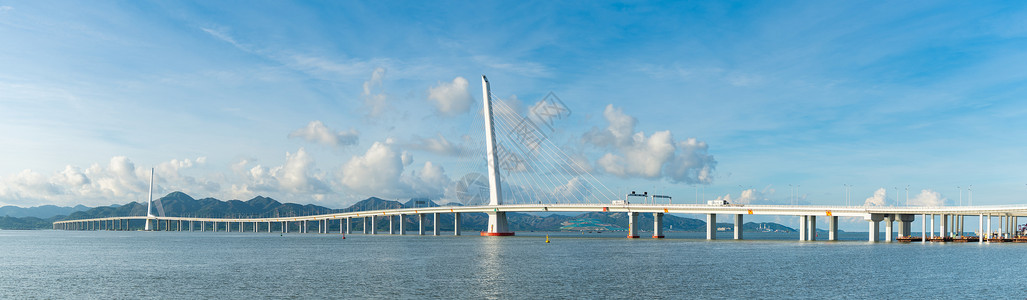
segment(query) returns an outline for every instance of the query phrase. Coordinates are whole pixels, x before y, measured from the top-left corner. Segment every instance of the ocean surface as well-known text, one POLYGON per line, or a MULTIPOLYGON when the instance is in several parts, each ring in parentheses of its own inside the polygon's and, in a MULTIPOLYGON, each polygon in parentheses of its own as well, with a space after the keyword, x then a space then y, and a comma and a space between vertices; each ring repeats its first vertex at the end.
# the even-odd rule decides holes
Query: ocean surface
POLYGON ((66 298, 77 299, 145 299, 348 298, 561 299, 624 298, 986 298, 1027 298, 1027 244, 931 244, 867 243, 864 233, 844 233, 840 242, 797 242, 797 234, 745 233, 746 241, 730 241, 730 233, 721 233, 721 240, 705 241, 702 233, 667 232, 668 239, 625 239, 622 233, 549 233, 551 242, 545 243, 545 232, 520 232, 514 237, 478 237, 476 232, 464 232, 464 236, 371 235, 307 234, 252 233, 63 231, 0 231, 0 299, 66 298))

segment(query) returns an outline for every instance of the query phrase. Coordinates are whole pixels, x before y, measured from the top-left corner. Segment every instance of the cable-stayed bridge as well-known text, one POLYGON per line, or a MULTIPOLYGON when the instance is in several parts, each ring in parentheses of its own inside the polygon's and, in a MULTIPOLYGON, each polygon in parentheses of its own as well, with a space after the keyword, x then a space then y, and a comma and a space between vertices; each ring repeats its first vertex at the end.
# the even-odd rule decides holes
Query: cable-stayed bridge
POLYGON ((594 176, 576 158, 547 138, 543 128, 550 125, 553 118, 568 112, 557 100, 549 105, 544 102, 533 106, 533 118, 519 116, 516 110, 497 98, 491 91, 487 78, 482 75, 484 146, 480 152, 470 155, 485 165, 486 175, 472 173, 460 180, 454 188, 463 205, 432 207, 373 210, 292 217, 242 218, 206 218, 165 216, 158 202, 159 215, 152 215, 152 169, 147 215, 58 221, 53 223, 53 229, 74 230, 130 230, 134 222, 144 222, 143 230, 212 231, 233 231, 274 232, 276 225, 279 232, 286 233, 296 222, 301 233, 307 233, 308 222, 317 222, 319 233, 327 233, 332 224, 337 224, 340 233, 352 233, 353 223, 360 221, 365 234, 378 234, 376 221, 387 221, 390 234, 406 234, 404 216, 417 216, 418 234, 426 234, 425 228, 431 226, 433 235, 440 235, 440 214, 454 214, 454 235, 461 235, 461 213, 484 213, 488 215, 487 227, 480 230, 481 236, 511 236, 506 212, 599 212, 628 213, 627 238, 639 238, 639 213, 653 214, 654 225, 653 238, 663 238, 663 214, 706 214, 707 239, 716 239, 717 215, 727 215, 734 222, 734 239, 742 239, 743 220, 746 215, 777 215, 800 217, 799 240, 817 240, 817 217, 826 219, 828 235, 827 240, 838 240, 838 217, 858 217, 868 221, 868 241, 878 241, 884 221, 884 241, 914 241, 912 223, 918 216, 922 219, 920 241, 1026 241, 1017 230, 1018 217, 1027 215, 1027 205, 995 206, 911 207, 778 205, 744 205, 710 201, 705 204, 674 204, 669 196, 632 193, 622 200, 594 176), (976 237, 966 236, 965 216, 978 217, 976 237), (641 204, 628 202, 632 196, 644 199, 641 204))

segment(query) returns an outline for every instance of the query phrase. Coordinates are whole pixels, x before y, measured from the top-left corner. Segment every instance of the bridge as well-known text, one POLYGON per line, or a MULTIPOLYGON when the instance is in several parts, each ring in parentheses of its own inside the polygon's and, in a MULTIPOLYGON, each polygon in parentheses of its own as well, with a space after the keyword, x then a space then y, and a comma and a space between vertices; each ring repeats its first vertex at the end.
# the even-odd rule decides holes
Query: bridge
MULTIPOLYGON (((299 233, 307 233, 309 221, 318 223, 318 233, 327 233, 332 224, 337 224, 341 234, 351 234, 352 224, 359 220, 364 234, 377 234, 377 220, 387 220, 390 234, 406 235, 404 216, 417 216, 418 234, 424 236, 426 225, 431 227, 434 235, 441 235, 439 220, 441 214, 454 214, 454 235, 461 235, 461 213, 486 213, 489 219, 487 227, 479 233, 483 236, 512 236, 506 217, 507 212, 594 212, 627 213, 628 221, 627 238, 639 238, 638 214, 652 214, 654 222, 653 238, 664 238, 663 215, 668 214, 706 214, 706 239, 716 239, 718 215, 725 215, 732 219, 734 226, 734 239, 743 239, 743 220, 746 215, 765 215, 794 216, 799 218, 799 241, 813 241, 817 239, 817 217, 825 218, 828 225, 828 241, 838 240, 838 217, 856 217, 868 221, 868 241, 878 242, 884 221, 884 241, 891 242, 897 240, 911 241, 913 221, 918 217, 922 219, 920 241, 969 241, 972 237, 964 236, 967 216, 978 217, 976 242, 1023 240, 1017 229, 1018 217, 1027 216, 1027 205, 915 207, 779 205, 753 205, 716 203, 700 204, 672 204, 669 197, 653 195, 651 200, 641 204, 618 200, 606 193, 606 197, 587 203, 533 203, 538 196, 528 203, 504 203, 501 168, 495 128, 497 122, 504 128, 513 129, 522 128, 523 120, 494 119, 493 98, 487 78, 482 76, 486 160, 488 172, 488 203, 480 205, 469 205, 373 210, 292 217, 242 218, 207 218, 162 216, 151 214, 153 174, 151 169, 150 197, 146 216, 129 216, 57 221, 52 228, 62 230, 130 230, 133 221, 144 222, 144 230, 189 230, 231 232, 233 225, 238 233, 247 229, 253 232, 272 232, 276 224, 280 233, 288 233, 292 224, 299 224, 299 233), (667 199, 668 203, 656 203, 656 198, 667 199), (431 223, 427 222, 428 215, 432 216, 431 223)), ((551 146, 549 156, 569 160, 557 147, 551 146)), ((530 151, 547 150, 541 140, 534 140, 530 151)), ((573 179, 595 177, 579 172, 573 179)), ((599 190, 602 184, 591 182, 587 185, 599 190)), ((507 107, 499 106, 506 114, 511 110, 507 107)), ((537 176, 528 180, 541 181, 537 176)), ((508 172, 507 177, 513 177, 514 172, 508 172)))

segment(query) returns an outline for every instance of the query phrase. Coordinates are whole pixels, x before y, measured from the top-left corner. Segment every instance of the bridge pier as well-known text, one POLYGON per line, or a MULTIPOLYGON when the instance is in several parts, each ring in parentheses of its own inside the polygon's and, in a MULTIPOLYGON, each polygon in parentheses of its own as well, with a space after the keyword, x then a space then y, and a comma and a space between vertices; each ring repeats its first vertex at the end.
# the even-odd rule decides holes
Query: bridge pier
POLYGON ((735 214, 734 219, 734 239, 737 240, 742 240, 743 238, 743 228, 744 230, 743 215, 741 214, 735 214))
POLYGON ((831 216, 828 218, 829 228, 829 235, 828 240, 831 241, 837 241, 838 239, 838 217, 836 216, 831 216))
POLYGON ((949 237, 948 218, 949 220, 948 215, 942 214, 940 218, 940 226, 939 235, 943 238, 949 237))
POLYGON ((440 225, 440 213, 433 213, 433 235, 435 236, 439 236, 441 232, 440 225))
POLYGON ((388 215, 389 221, 389 233, 390 235, 394 235, 395 233, 394 226, 394 222, 395 216, 391 215, 389 217, 388 215))
POLYGON ((480 233, 483 236, 513 236, 514 232, 509 231, 508 221, 505 212, 501 212, 497 210, 491 212, 487 212, 488 216, 489 216, 488 231, 480 233))
POLYGON ((653 238, 664 238, 662 224, 664 213, 655 213, 653 214, 654 218, 654 227, 653 238))
POLYGON ((894 215, 890 214, 889 215, 885 215, 884 219, 885 225, 885 242, 892 242, 893 240, 893 231, 894 215))
POLYGON ((717 221, 717 217, 716 214, 707 214, 707 231, 706 229, 707 236, 707 240, 715 240, 716 238, 717 229, 716 225, 717 221))
POLYGON ((371 218, 370 216, 370 228, 372 236, 377 234, 376 217, 372 216, 371 218))
POLYGON ((979 214, 979 227, 977 233, 978 233, 979 243, 983 243, 985 234, 984 233, 984 214, 979 214))
POLYGON ((638 212, 628 212, 627 215, 628 213, 629 225, 628 223, 629 228, 627 238, 639 238, 638 231, 637 221, 638 219, 638 212))
POLYGON ((399 234, 402 235, 406 235, 405 222, 405 215, 401 214, 399 216, 399 234))
POLYGON ((806 241, 808 238, 808 232, 807 228, 808 224, 808 216, 802 215, 804 216, 800 216, 799 227, 799 240, 802 241, 806 241))
POLYGON ((461 217, 460 213, 454 213, 454 235, 457 236, 461 235, 461 217))
POLYGON ((880 233, 880 226, 879 222, 883 220, 884 216, 879 214, 870 214, 865 216, 865 220, 869 221, 869 228, 868 233, 870 242, 878 242, 880 233))
POLYGON ((421 213, 419 213, 418 216, 418 235, 423 235, 425 234, 424 230, 425 214, 421 213))
POLYGON ((912 223, 915 219, 915 215, 909 214, 902 214, 897 216, 900 223, 899 235, 903 237, 909 237, 913 235, 911 235, 912 229, 912 223))
POLYGON ((988 214, 990 215, 987 215, 987 229, 986 234, 987 238, 990 238, 992 233, 992 215, 988 214))
POLYGON ((809 221, 808 230, 809 237, 808 238, 809 241, 815 241, 817 238, 818 233, 817 230, 816 216, 812 215, 808 216, 809 221))

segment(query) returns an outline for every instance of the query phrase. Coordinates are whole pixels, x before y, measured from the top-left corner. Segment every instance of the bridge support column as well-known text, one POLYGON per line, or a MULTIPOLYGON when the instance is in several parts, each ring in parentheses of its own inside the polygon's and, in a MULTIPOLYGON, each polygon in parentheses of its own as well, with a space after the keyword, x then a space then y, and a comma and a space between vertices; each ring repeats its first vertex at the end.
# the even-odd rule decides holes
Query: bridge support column
POLYGON ((376 235, 377 234, 376 217, 372 216, 370 218, 370 230, 372 235, 376 235))
POLYGON ((838 239, 838 216, 831 216, 828 218, 829 228, 829 233, 828 240, 831 241, 837 241, 838 239))
POLYGON ((402 235, 406 235, 405 220, 405 215, 401 214, 399 216, 399 234, 402 235))
POLYGON ((949 228, 948 224, 949 220, 949 215, 944 215, 943 213, 940 218, 940 227, 939 234, 942 238, 946 238, 949 237, 949 228))
POLYGON ((664 213, 654 213, 654 225, 653 238, 664 238, 662 226, 664 213))
POLYGON ((391 215, 387 218, 389 218, 389 234, 391 235, 395 234, 394 223, 395 216, 391 215))
POLYGON ((496 210, 487 213, 489 217, 488 227, 488 231, 480 233, 483 236, 513 236, 515 233, 509 230, 508 221, 505 212, 499 212, 497 208, 496 210))
POLYGON ((639 238, 638 231, 638 224, 637 224, 639 213, 637 212, 628 212, 629 225, 627 238, 639 238))
POLYGON ((454 213, 454 235, 457 236, 461 235, 461 217, 460 213, 454 213))
POLYGON ((908 237, 912 236, 911 231, 912 233, 912 223, 915 219, 915 215, 909 214, 904 214, 900 215, 897 215, 900 227, 899 231, 899 235, 904 237, 908 237))
POLYGON ((433 235, 435 236, 439 236, 440 234, 440 213, 433 213, 433 235))
POLYGON ((808 240, 811 241, 815 241, 817 238, 817 233, 818 235, 817 229, 816 216, 809 216, 809 225, 807 229, 809 235, 808 240))
POLYGON ((707 214, 707 231, 706 229, 707 236, 707 240, 716 240, 717 226, 716 214, 707 214))
POLYGON ((743 228, 744 230, 743 215, 741 214, 736 214, 734 217, 734 238, 735 240, 739 240, 743 239, 743 228))
POLYGON ((893 240, 893 233, 894 215, 888 214, 890 215, 885 215, 884 219, 885 223, 885 242, 892 242, 893 240))
POLYGON ((985 236, 984 231, 984 216, 983 214, 979 214, 979 227, 977 233, 979 239, 979 243, 983 243, 984 241, 985 236))
POLYGON ((799 233, 800 237, 799 238, 800 241, 806 241, 808 238, 808 229, 807 231, 808 223, 808 216, 802 215, 804 216, 800 216, 799 233))
POLYGON ((345 222, 345 234, 350 234, 352 233, 351 229, 351 225, 352 221, 351 218, 347 217, 348 218, 344 218, 345 222))
POLYGON ((425 226, 424 227, 425 219, 425 214, 421 213, 419 213, 418 216, 418 235, 423 235, 425 234, 424 230, 425 226))
POLYGON ((363 234, 368 234, 368 228, 367 224, 368 222, 367 217, 363 217, 361 221, 362 221, 362 230, 363 234))
POLYGON ((987 217, 987 227, 986 235, 990 240, 992 233, 992 217, 993 216, 989 215, 987 217))
POLYGON ((878 242, 880 233, 880 226, 879 222, 883 220, 884 216, 879 214, 871 214, 864 217, 869 223, 869 228, 868 233, 870 242, 878 242))

